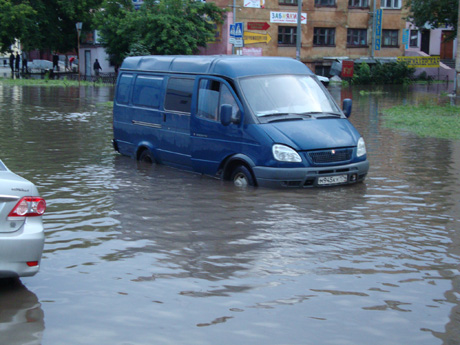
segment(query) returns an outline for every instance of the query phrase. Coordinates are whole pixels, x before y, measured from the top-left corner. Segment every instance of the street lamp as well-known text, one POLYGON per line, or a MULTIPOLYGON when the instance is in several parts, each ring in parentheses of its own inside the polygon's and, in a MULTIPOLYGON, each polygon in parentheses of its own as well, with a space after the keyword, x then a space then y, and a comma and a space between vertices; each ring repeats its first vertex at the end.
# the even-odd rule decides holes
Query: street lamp
POLYGON ((80 56, 79 51, 80 53, 80 36, 82 28, 82 22, 78 22, 77 21, 76 26, 78 41, 78 47, 77 51, 78 63, 78 75, 79 85, 80 83, 80 67, 79 69, 80 62, 79 60, 80 56))

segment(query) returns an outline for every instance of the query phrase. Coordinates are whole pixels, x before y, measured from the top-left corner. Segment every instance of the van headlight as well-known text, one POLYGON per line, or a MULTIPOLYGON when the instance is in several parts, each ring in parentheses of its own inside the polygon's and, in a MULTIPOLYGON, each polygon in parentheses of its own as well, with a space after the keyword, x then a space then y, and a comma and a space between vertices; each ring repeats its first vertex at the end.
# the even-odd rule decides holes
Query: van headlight
POLYGON ((293 149, 287 146, 278 144, 274 144, 272 148, 273 155, 275 159, 275 160, 283 162, 302 162, 302 160, 299 154, 293 149))
POLYGON ((366 154, 366 148, 364 140, 361 136, 358 141, 357 148, 357 157, 360 157, 366 154))

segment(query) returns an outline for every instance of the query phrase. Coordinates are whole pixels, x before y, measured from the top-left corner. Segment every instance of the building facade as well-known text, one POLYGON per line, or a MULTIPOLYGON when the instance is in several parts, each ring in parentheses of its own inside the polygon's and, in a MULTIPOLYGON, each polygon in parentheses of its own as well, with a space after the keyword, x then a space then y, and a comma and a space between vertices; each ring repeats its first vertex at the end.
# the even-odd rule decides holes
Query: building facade
MULTIPOLYGON (((374 0, 350 0, 303 0, 301 11, 301 39, 300 60, 305 63, 314 71, 319 74, 327 75, 330 67, 336 58, 360 59, 373 57, 378 58, 396 57, 404 55, 405 47, 402 42, 403 32, 406 27, 405 17, 407 12, 403 5, 402 0, 374 0), (381 30, 379 50, 373 49, 373 43, 379 37, 374 34, 374 10, 381 10, 380 24, 381 30)), ((278 56, 297 57, 296 41, 297 37, 297 26, 298 0, 237 0, 233 3, 225 0, 215 0, 216 5, 228 8, 231 12, 235 7, 235 22, 242 22, 244 30, 244 46, 236 49, 238 54, 247 55, 278 56)))

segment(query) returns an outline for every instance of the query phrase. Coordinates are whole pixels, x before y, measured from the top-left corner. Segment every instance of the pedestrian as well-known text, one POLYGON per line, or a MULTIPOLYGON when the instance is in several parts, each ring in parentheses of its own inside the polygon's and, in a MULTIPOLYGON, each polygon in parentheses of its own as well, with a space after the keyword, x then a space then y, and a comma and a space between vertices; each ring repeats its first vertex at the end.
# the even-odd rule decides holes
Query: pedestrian
POLYGON ((70 67, 71 72, 72 70, 72 66, 75 59, 76 58, 72 56, 73 57, 70 57, 69 61, 70 67))
POLYGON ((15 59, 14 54, 12 51, 9 59, 10 67, 13 74, 14 72, 14 61, 15 59))
POLYGON ((55 53, 54 52, 53 59, 53 71, 56 67, 56 71, 59 71, 59 67, 58 64, 59 60, 59 56, 55 53))
POLYGON ((27 66, 28 62, 27 53, 23 51, 22 56, 22 73, 26 73, 27 75, 28 71, 28 64, 27 66))
POLYGON ((15 63, 15 68, 17 71, 18 73, 20 69, 20 57, 18 52, 16 52, 15 63))
POLYGON ((95 73, 96 77, 100 76, 99 75, 99 70, 103 70, 102 69, 98 61, 98 59, 96 59, 93 66, 95 73))

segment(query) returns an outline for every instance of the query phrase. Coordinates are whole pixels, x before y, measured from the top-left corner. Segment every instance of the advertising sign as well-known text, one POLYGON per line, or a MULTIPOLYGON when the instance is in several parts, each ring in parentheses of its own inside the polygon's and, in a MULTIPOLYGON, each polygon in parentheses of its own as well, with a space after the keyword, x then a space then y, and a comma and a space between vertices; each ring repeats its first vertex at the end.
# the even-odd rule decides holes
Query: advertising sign
POLYGON ((376 11, 376 24, 375 37, 375 41, 374 50, 379 50, 381 49, 382 31, 382 9, 380 9, 376 11))
POLYGON ((346 60, 344 61, 342 61, 342 69, 341 74, 342 78, 352 78, 354 73, 354 61, 350 61, 346 60))
POLYGON ((440 64, 440 56, 400 56, 402 57, 397 57, 397 61, 403 61, 408 63, 408 67, 417 68, 438 68, 440 64))
MULTIPOLYGON (((279 12, 271 11, 270 14, 270 22, 272 23, 293 24, 297 24, 297 12, 279 12)), ((301 24, 307 24, 307 13, 301 13, 301 24)))
POLYGON ((244 7, 253 8, 264 8, 265 6, 265 0, 244 0, 244 7))
POLYGON ((402 40, 402 44, 405 45, 405 49, 408 49, 409 47, 409 31, 408 29, 404 29, 403 32, 402 40))
POLYGON ((262 56, 262 52, 263 52, 262 48, 248 48, 246 47, 242 49, 242 55, 249 56, 262 56))

